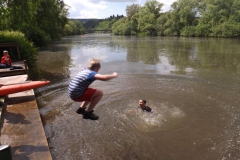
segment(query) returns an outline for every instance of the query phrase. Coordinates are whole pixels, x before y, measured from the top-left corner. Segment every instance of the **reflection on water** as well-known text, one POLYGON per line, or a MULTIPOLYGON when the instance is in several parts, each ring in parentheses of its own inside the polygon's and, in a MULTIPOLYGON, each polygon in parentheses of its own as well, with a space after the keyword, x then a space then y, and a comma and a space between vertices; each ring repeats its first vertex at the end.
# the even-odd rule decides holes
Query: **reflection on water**
POLYGON ((68 37, 39 52, 39 68, 42 72, 43 78, 51 80, 51 85, 36 90, 36 95, 53 159, 136 159, 140 160, 153 159, 224 159, 240 159, 240 122, 239 117, 240 111, 239 107, 240 95, 239 73, 240 55, 238 48, 239 40, 235 39, 178 38, 174 37, 128 37, 92 34, 83 36, 68 37), (74 103, 68 96, 67 87, 72 77, 82 68, 87 66, 89 61, 93 57, 100 58, 102 66, 100 73, 104 74, 115 71, 119 73, 119 78, 106 82, 96 81, 91 85, 104 91, 104 96, 95 110, 96 114, 101 118, 97 121, 84 120, 81 115, 74 113, 81 103, 74 103), (139 99, 147 99, 149 106, 154 110, 153 114, 145 112, 137 108, 139 99))

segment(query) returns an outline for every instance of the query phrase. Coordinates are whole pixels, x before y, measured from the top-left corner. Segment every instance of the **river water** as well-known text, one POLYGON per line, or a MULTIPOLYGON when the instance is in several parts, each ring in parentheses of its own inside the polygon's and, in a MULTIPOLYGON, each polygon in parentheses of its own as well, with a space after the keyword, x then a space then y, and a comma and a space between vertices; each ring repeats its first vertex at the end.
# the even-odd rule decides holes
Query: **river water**
POLYGON ((51 153, 54 160, 91 160, 95 159, 110 160, 208 160, 235 160, 240 159, 240 109, 239 105, 240 99, 240 60, 239 39, 188 38, 180 37, 135 37, 115 36, 108 34, 90 34, 79 36, 67 37, 52 44, 39 52, 38 66, 42 73, 42 78, 50 80, 51 84, 36 91, 36 96, 45 131, 49 144, 51 153), (84 120, 82 116, 75 113, 80 104, 72 101, 68 96, 68 85, 70 81, 83 67, 87 67, 89 62, 92 57, 100 59, 102 67, 99 73, 104 74, 115 72, 119 73, 118 77, 107 82, 96 81, 90 86, 103 90, 104 96, 95 109, 95 113, 100 117, 98 121, 84 120), (147 99, 147 105, 154 109, 154 113, 146 113, 137 108, 139 99, 147 99))

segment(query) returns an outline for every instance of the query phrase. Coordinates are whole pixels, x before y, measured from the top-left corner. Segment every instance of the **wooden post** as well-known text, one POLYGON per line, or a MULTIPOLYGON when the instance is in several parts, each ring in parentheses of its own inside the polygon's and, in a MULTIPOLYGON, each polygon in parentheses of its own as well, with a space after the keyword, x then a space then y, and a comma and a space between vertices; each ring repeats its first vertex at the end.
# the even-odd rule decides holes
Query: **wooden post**
POLYGON ((17 44, 17 48, 18 56, 19 60, 21 60, 21 54, 20 56, 19 46, 17 44))
POLYGON ((25 59, 24 61, 25 71, 28 77, 29 74, 28 71, 27 63, 25 59))

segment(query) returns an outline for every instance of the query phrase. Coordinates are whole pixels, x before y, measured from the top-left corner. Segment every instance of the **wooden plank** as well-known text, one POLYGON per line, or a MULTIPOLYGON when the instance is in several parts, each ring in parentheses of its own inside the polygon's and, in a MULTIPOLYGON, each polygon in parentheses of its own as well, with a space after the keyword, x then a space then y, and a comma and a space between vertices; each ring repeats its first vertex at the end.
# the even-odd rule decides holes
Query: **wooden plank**
POLYGON ((4 84, 4 85, 16 83, 21 83, 26 81, 28 77, 27 75, 17 75, 19 76, 5 77, 0 78, 0 84, 4 84))
POLYGON ((14 42, 16 43, 0 43, 0 47, 17 47, 18 45, 18 43, 14 42))

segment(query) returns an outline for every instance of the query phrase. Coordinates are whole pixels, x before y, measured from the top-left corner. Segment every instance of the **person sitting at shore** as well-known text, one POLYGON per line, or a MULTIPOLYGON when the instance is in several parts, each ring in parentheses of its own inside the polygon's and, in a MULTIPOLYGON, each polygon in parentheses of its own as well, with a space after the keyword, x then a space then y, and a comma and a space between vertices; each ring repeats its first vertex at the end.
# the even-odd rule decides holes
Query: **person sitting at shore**
POLYGON ((143 110, 143 111, 152 112, 153 112, 151 108, 148 106, 146 106, 147 101, 145 100, 139 100, 139 106, 137 106, 143 110))
POLYGON ((3 55, 1 59, 0 68, 10 68, 10 70, 19 69, 23 69, 23 67, 19 66, 12 66, 12 61, 10 56, 9 55, 7 50, 4 50, 3 53, 3 55))
POLYGON ((3 57, 2 55, 0 67, 3 68, 10 68, 12 65, 12 61, 8 53, 8 51, 4 50, 3 53, 3 57))

